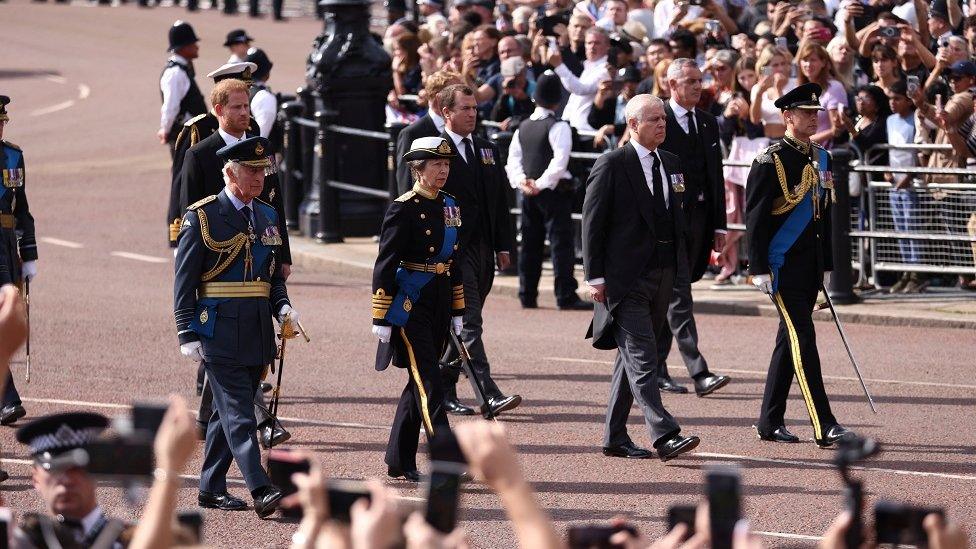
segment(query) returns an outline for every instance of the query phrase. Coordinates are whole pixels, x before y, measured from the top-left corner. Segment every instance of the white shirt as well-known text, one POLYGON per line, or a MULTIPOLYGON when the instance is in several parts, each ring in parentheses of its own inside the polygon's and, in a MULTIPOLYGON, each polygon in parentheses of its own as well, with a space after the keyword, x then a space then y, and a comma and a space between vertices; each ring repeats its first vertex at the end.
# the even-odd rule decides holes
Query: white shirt
POLYGON ((439 115, 432 110, 428 110, 428 115, 433 122, 438 133, 444 132, 446 122, 443 117, 439 115))
POLYGON ((265 138, 269 137, 270 132, 275 121, 277 110, 277 100, 274 94, 266 90, 262 89, 255 93, 254 97, 251 101, 250 106, 252 114, 258 124, 260 136, 265 138))
MULTIPOLYGON (((683 107, 672 98, 667 101, 675 115, 676 120, 687 135, 689 132, 689 127, 688 123, 689 121, 688 114, 689 110, 683 107)), ((696 125, 696 132, 697 134, 698 121, 696 115, 695 119, 696 125)))
MULTIPOLYGON (((654 19, 653 29, 646 29, 649 31, 651 38, 665 38, 670 34, 671 26, 671 22, 677 10, 674 0, 662 0, 655 5, 653 21, 654 19)), ((703 8, 699 6, 689 6, 687 13, 681 21, 691 21, 703 17, 703 8)))
MULTIPOLYGON (((171 66, 162 73, 160 81, 160 89, 163 96, 160 127, 164 132, 168 133, 176 122, 182 124, 186 120, 176 120, 179 110, 179 105, 187 93, 190 87, 190 79, 185 70, 175 66, 171 66)), ((180 65, 188 66, 188 60, 175 54, 168 59, 180 65)))
MULTIPOLYGON (((886 121, 886 125, 888 138, 888 144, 895 145, 910 145, 914 144, 915 131, 914 118, 914 112, 903 118, 897 114, 893 114, 889 115, 886 121)), ((889 165, 893 167, 909 167, 917 165, 915 152, 910 150, 889 150, 889 165)), ((896 174, 899 179, 905 176, 902 174, 896 174)))
MULTIPOLYGON (((646 183, 653 197, 654 192, 653 185, 653 161, 652 153, 656 154, 656 149, 652 151, 639 144, 636 139, 631 139, 630 143, 637 153, 641 164, 646 183)), ((669 209, 669 197, 670 187, 668 175, 664 167, 662 160, 658 154, 659 162, 659 170, 661 175, 665 206, 669 209)), ((591 280, 587 280, 587 285, 594 286, 601 285, 606 283, 604 276, 591 280)))
MULTIPOLYGON (((566 124, 557 121, 548 131, 548 141, 553 152, 553 156, 546 169, 535 181, 535 185, 539 190, 554 189, 560 180, 572 178, 567 168, 570 159, 569 155, 572 148, 572 141, 571 128, 566 124)), ((526 177, 522 165, 522 149, 520 141, 520 129, 513 135, 505 168, 511 187, 516 189, 526 177)), ((554 111, 540 107, 536 107, 535 111, 530 115, 529 120, 541 120, 548 116, 556 117, 554 111)))
POLYGON ((218 126, 218 132, 224 141, 226 145, 231 145, 239 142, 246 138, 246 133, 239 138, 232 135, 226 132, 218 126))
POLYGON ((569 121, 570 125, 582 131, 594 131, 587 121, 597 91, 601 82, 611 78, 606 66, 608 58, 605 56, 593 61, 587 60, 583 62, 584 69, 578 78, 563 63, 555 68, 555 72, 560 78, 562 85, 571 93, 563 112, 563 119, 569 121))
POLYGON ((469 142, 473 153, 474 147, 473 140, 470 134, 466 136, 461 136, 445 128, 445 131, 452 140, 461 157, 466 163, 471 164, 470 160, 466 158, 465 145, 462 143, 462 139, 467 138, 469 142))

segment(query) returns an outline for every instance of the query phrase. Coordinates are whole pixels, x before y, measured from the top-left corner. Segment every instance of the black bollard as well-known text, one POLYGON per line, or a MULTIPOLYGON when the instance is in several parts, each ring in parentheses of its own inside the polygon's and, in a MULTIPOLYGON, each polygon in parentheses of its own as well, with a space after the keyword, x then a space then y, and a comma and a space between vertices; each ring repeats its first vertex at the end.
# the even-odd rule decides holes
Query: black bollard
POLYGON ((390 199, 394 200, 401 194, 398 185, 396 167, 399 161, 396 157, 396 150, 399 133, 408 125, 401 122, 394 122, 389 125, 390 138, 388 144, 388 158, 387 167, 389 182, 389 187, 390 199))
POLYGON ((320 204, 319 229, 315 234, 315 239, 321 243, 334 243, 343 242, 339 209, 339 197, 338 190, 329 185, 329 181, 336 180, 336 170, 339 152, 335 132, 327 130, 327 126, 335 123, 338 118, 338 113, 326 110, 317 113, 318 129, 317 134, 319 170, 319 178, 317 184, 320 204))
POLYGON ((831 215, 831 232, 832 256, 834 269, 830 275, 827 289, 831 299, 836 304, 852 304, 862 300, 853 291, 854 278, 851 263, 851 251, 850 226, 851 212, 849 186, 851 151, 846 147, 831 150, 832 158, 834 193, 835 200, 832 204, 831 215))
POLYGON ((284 206, 287 226, 289 230, 297 230, 299 226, 299 205, 304 195, 302 185, 302 149, 301 126, 293 120, 301 116, 304 111, 303 105, 297 101, 289 101, 282 105, 284 138, 282 170, 282 186, 284 206))

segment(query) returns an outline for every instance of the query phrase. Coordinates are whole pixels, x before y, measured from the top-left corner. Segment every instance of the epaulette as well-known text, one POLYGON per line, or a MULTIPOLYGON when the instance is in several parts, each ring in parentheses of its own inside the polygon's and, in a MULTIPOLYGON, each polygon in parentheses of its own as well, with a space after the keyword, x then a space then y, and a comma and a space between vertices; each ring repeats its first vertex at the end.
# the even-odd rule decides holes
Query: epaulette
POLYGON ((1 142, 4 144, 4 145, 17 150, 22 151, 21 147, 11 142, 5 140, 1 142))
POLYGON ((773 163, 773 153, 778 152, 783 145, 779 142, 775 142, 762 150, 755 156, 755 162, 759 164, 769 164, 773 163))
POLYGON ((217 199, 217 195, 211 195, 204 198, 188 206, 186 210, 194 210, 199 208, 217 199))
POLYGON ((396 198, 394 202, 405 202, 409 200, 411 198, 416 195, 416 191, 410 190, 396 198))
POLYGON ((202 119, 207 116, 208 113, 204 113, 196 116, 186 121, 184 124, 185 127, 189 127, 192 126, 202 119))

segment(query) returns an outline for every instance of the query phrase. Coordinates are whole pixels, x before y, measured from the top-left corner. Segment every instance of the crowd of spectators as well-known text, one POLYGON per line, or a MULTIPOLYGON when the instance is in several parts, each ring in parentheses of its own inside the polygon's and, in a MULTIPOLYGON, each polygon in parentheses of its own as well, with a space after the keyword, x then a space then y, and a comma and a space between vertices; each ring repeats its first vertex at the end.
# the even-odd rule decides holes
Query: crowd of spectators
MULTIPOLYGON (((389 120, 413 122, 430 107, 424 84, 437 71, 449 71, 478 93, 479 119, 493 129, 511 132, 533 112, 532 95, 537 77, 550 70, 559 76, 565 91, 557 113, 574 127, 574 151, 598 152, 627 143, 628 135, 622 120, 623 106, 634 94, 651 93, 666 100, 670 95, 667 69, 673 59, 694 58, 703 74, 700 108, 718 117, 724 156, 733 161, 750 161, 757 151, 784 135, 785 125, 773 101, 798 85, 816 81, 823 89, 818 131, 813 140, 825 148, 852 146, 872 164, 962 168, 976 161, 976 124, 972 89, 976 82, 976 64, 971 60, 976 42, 976 2, 951 0, 584 0, 575 4, 570 0, 459 0, 445 5, 436 0, 422 0, 418 17, 397 18, 387 29, 383 41, 394 58, 395 89, 389 94, 389 120), (910 151, 870 150, 874 145, 943 144, 945 148, 910 151)), ((882 177, 892 185, 885 207, 894 231, 918 231, 926 221, 920 213, 924 208, 947 233, 976 234, 976 205, 971 198, 930 196, 919 191, 926 183, 960 181, 960 176, 936 175, 917 176, 894 172, 882 177)), ((743 205, 744 170, 726 169, 729 222, 738 222, 743 205)), ((740 268, 738 254, 731 249, 715 258, 718 284, 729 283, 740 268)), ((920 241, 903 238, 898 242, 902 264, 923 263, 920 241)), ((908 271, 891 290, 911 293, 923 291, 928 281, 908 271)), ((971 276, 959 275, 958 285, 966 289, 976 289, 971 276)), ((859 196, 868 180, 852 181, 852 194, 859 196)), ((852 201, 866 220, 867 203, 852 201)), ((964 246, 952 252, 968 256, 964 246)))

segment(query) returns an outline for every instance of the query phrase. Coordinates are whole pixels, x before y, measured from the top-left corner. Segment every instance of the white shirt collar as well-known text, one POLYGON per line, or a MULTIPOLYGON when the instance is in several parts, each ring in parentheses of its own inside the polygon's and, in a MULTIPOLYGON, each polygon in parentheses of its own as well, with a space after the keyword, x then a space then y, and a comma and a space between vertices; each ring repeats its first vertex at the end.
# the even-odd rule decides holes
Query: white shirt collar
POLYGON ((241 141, 246 137, 246 133, 240 138, 235 137, 228 133, 218 126, 218 132, 224 141, 226 145, 231 145, 237 143, 241 141))
POLYGON ((553 110, 549 109, 539 106, 538 105, 530 116, 530 120, 540 120, 548 116, 555 116, 555 112, 553 110))
POLYGON ((428 110, 428 115, 433 122, 438 132, 443 132, 445 128, 446 123, 443 117, 442 117, 432 110, 428 110))
POLYGON ((687 120, 687 113, 691 111, 678 104, 673 97, 668 100, 668 102, 677 119, 683 119, 687 120))
POLYGON ((170 60, 185 66, 188 66, 189 62, 187 59, 177 54, 174 54, 170 56, 169 60, 170 60))
POLYGON ((453 141, 458 148, 461 149, 461 143, 462 139, 466 138, 472 141, 472 148, 473 146, 473 141, 470 134, 466 136, 462 136, 453 132, 445 126, 444 130, 453 141))
POLYGON ((96 506, 90 513, 80 520, 83 530, 84 535, 88 535, 98 523, 103 514, 100 506, 96 506))
MULTIPOLYGON (((246 203, 243 202, 234 195, 230 190, 225 187, 226 194, 234 206, 237 211, 239 211, 246 206, 251 207, 253 203, 253 200, 246 203)), ((253 206, 252 209, 253 212, 253 206)))
POLYGON ((636 139, 631 139, 630 142, 636 151, 640 160, 647 156, 656 151, 648 149, 638 143, 636 139))

